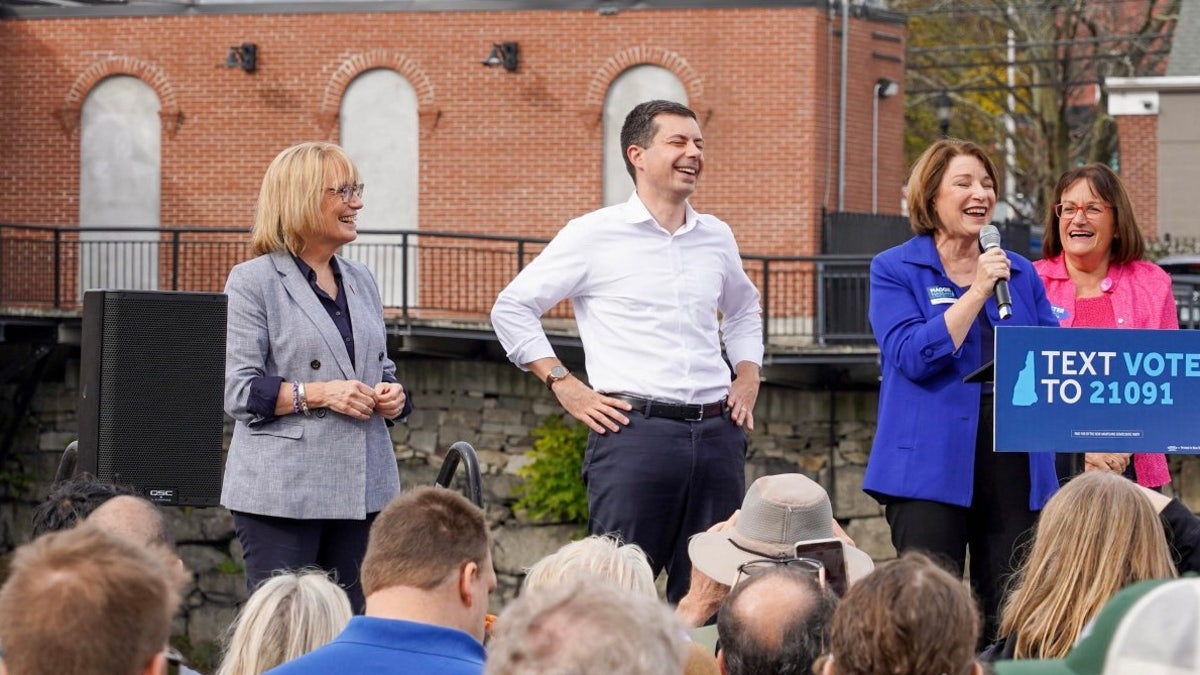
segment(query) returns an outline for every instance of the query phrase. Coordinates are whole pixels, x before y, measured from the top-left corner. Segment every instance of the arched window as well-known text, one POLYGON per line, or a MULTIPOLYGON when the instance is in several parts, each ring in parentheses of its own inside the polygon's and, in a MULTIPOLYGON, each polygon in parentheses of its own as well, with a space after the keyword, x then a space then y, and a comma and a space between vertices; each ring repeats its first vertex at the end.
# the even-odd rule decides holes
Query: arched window
MULTIPOLYGON (((390 69, 372 69, 356 77, 347 88, 340 107, 341 144, 357 164, 365 183, 364 208, 359 212, 358 225, 360 230, 379 230, 391 232, 418 229, 419 133, 416 92, 404 77, 390 69)), ((367 265, 378 278, 384 306, 400 307, 403 300, 404 260, 408 261, 408 298, 410 305, 416 301, 415 237, 407 237, 408 251, 401 247, 402 239, 396 235, 360 235, 355 243, 345 248, 345 254, 367 265)))
POLYGON ((158 288, 158 233, 112 232, 113 227, 156 229, 160 224, 161 174, 161 138, 160 103, 154 90, 140 79, 130 76, 112 76, 103 80, 92 89, 82 106, 80 144, 80 291, 93 288, 154 290, 158 288))
POLYGON ((670 71, 663 67, 648 65, 638 65, 625 70, 612 83, 606 95, 603 112, 604 135, 603 152, 603 206, 627 201, 634 187, 626 168, 620 141, 621 129, 627 114, 638 104, 649 100, 662 99, 687 104, 686 92, 682 82, 670 71))

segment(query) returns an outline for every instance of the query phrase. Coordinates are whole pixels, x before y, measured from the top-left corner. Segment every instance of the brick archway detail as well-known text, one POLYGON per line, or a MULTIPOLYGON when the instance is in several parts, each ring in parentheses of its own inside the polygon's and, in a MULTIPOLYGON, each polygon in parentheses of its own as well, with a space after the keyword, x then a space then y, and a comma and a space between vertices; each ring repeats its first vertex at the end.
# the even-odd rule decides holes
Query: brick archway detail
POLYGON ((181 127, 183 118, 174 90, 167 75, 158 67, 148 62, 130 56, 112 56, 92 64, 85 69, 70 87, 63 105, 56 113, 62 129, 69 138, 77 134, 81 119, 82 107, 89 93, 99 82, 113 75, 127 75, 140 79, 154 90, 160 101, 160 116, 163 131, 167 137, 173 138, 181 127))
POLYGON ((349 84, 359 75, 369 70, 384 68, 395 71, 406 79, 412 86, 416 95, 420 137, 425 138, 434 129, 441 114, 435 103, 433 85, 423 69, 406 56, 389 50, 378 49, 365 52, 347 58, 332 75, 327 84, 317 116, 317 123, 325 137, 331 140, 339 119, 341 101, 349 84))
POLYGON ((681 54, 660 47, 648 46, 638 46, 617 53, 605 61, 595 73, 588 85, 584 105, 583 117, 590 128, 598 129, 602 120, 604 103, 607 92, 617 77, 629 68, 640 65, 655 65, 667 69, 679 78, 687 92, 689 105, 696 112, 702 123, 706 122, 712 112, 704 102, 704 81, 681 54))

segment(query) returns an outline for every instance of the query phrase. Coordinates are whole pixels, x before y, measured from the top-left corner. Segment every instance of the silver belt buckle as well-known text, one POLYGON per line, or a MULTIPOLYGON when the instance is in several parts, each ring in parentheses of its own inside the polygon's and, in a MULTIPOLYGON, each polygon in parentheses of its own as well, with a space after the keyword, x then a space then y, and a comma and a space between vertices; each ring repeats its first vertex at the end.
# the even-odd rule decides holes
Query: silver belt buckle
POLYGON ((701 421, 704 417, 704 404, 695 404, 696 412, 695 417, 688 417, 683 421, 693 422, 697 422, 701 421))

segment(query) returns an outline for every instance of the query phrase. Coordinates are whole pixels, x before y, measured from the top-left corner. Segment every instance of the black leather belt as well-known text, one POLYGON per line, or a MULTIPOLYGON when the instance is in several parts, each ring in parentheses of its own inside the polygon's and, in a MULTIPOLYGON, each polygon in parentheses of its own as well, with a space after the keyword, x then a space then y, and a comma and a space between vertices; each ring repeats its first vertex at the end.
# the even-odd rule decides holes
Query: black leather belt
POLYGON ((701 421, 702 419, 721 416, 726 408, 726 399, 706 404, 681 404, 657 401, 621 394, 607 394, 612 398, 624 401, 632 405, 634 410, 640 412, 648 417, 660 417, 683 421, 701 421))

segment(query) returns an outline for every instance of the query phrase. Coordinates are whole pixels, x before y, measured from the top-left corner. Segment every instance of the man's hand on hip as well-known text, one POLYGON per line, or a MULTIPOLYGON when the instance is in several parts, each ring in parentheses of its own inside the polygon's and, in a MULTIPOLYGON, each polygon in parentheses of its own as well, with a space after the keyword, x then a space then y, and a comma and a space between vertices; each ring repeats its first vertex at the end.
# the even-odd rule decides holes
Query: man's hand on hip
POLYGON ((760 375, 758 365, 746 361, 738 363, 737 370, 738 376, 731 384, 727 401, 733 421, 739 426, 743 426, 748 430, 753 431, 754 427, 753 409, 758 395, 760 384, 760 375))
POLYGON ((596 433, 603 434, 607 431, 618 432, 621 426, 628 425, 629 420, 623 413, 633 407, 626 402, 605 396, 595 391, 573 376, 570 376, 553 384, 552 390, 563 408, 574 417, 585 424, 596 433))

